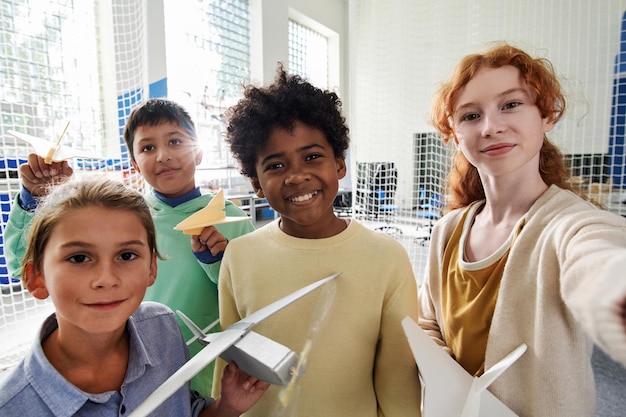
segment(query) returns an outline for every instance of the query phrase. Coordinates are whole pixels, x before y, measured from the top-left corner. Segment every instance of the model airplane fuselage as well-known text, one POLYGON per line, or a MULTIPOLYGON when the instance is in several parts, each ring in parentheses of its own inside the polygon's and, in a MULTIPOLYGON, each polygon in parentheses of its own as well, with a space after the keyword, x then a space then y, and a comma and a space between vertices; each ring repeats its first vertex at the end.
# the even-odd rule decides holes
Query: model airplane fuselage
MULTIPOLYGON (((299 358, 292 350, 268 338, 253 331, 249 331, 246 336, 222 352, 219 356, 227 362, 234 361, 241 370, 259 379, 274 385, 286 385, 292 377, 292 371, 297 365, 299 358)), ((196 337, 199 343, 208 345, 220 337, 220 333, 204 333, 187 317, 181 311, 175 311, 196 337)))

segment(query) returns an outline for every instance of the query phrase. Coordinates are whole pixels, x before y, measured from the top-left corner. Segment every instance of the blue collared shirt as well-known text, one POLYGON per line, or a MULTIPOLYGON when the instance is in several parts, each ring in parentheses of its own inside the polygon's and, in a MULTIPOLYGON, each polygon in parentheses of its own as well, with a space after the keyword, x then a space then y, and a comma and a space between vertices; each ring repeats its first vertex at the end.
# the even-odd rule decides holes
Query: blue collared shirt
MULTIPOLYGON (((48 361, 42 349, 42 343, 58 326, 55 314, 48 317, 42 326, 40 336, 22 362, 7 376, 0 381, 0 415, 4 417, 51 416, 59 417, 80 416, 124 416, 134 409, 163 382, 188 360, 189 354, 172 311, 164 305, 152 302, 144 302, 128 320, 127 326, 130 336, 130 353, 125 377, 120 392, 115 391, 93 394, 83 392, 64 378, 48 361)), ((196 416, 214 401, 190 390, 189 385, 185 385, 161 405, 151 416, 196 416)))

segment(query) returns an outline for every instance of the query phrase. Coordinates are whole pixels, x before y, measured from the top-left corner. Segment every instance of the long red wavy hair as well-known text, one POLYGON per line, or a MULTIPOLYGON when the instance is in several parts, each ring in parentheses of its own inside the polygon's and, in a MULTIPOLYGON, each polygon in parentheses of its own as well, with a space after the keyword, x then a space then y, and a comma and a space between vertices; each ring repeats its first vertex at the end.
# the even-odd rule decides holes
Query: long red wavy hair
MULTIPOLYGON (((566 104, 562 89, 551 63, 546 58, 534 58, 518 48, 503 43, 483 53, 469 55, 462 59, 450 79, 439 88, 434 97, 431 112, 431 122, 442 135, 444 143, 448 144, 454 137, 454 127, 452 117, 460 92, 482 67, 497 68, 508 65, 516 67, 527 84, 534 93, 536 99, 535 103, 543 117, 551 118, 552 122, 557 123, 565 112, 566 104)), ((451 169, 447 177, 446 211, 466 206, 475 201, 485 198, 484 189, 477 170, 460 151, 456 151, 451 169)), ((566 167, 561 150, 545 137, 540 153, 539 171, 544 182, 549 186, 553 184, 565 189, 571 189, 570 180, 570 170, 566 167)))

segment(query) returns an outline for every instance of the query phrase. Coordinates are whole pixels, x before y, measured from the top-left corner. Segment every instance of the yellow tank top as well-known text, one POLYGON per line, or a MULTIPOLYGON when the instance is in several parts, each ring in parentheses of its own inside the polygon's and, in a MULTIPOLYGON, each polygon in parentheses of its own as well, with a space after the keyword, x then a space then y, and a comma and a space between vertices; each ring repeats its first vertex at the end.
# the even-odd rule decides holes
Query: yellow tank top
POLYGON ((447 345, 451 350, 456 361, 473 376, 480 376, 484 371, 485 356, 490 326, 495 308, 500 283, 511 246, 523 226, 524 220, 521 220, 501 247, 488 257, 476 262, 466 262, 463 258, 465 243, 475 215, 482 204, 476 204, 468 207, 455 229, 445 249, 442 270, 442 289, 441 302, 443 313, 443 333, 447 345))

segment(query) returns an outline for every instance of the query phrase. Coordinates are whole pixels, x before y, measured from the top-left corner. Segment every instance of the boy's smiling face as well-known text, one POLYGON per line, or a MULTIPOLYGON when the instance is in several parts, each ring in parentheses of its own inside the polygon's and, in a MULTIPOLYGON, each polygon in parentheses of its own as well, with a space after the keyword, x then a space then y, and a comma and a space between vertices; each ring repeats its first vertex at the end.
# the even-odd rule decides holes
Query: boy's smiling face
POLYGON ((345 228, 345 222, 334 215, 333 203, 337 193, 339 180, 346 175, 345 159, 336 157, 332 148, 322 131, 297 121, 292 131, 281 128, 274 129, 270 134, 267 142, 257 157, 256 170, 258 176, 251 181, 258 196, 266 199, 273 209, 281 214, 281 227, 284 232, 293 236, 305 238, 320 238, 332 236, 345 228))
POLYGON ((89 206, 84 208, 74 209, 57 223, 46 246, 40 270, 32 264, 26 281, 28 289, 37 298, 44 299, 50 296, 55 306, 59 326, 65 336, 106 334, 124 331, 128 318, 137 308, 142 301, 147 287, 153 284, 156 278, 156 255, 151 252, 145 227, 137 214, 128 210, 103 208, 95 206, 89 206))
POLYGON ((134 157, 133 166, 156 191, 170 198, 179 197, 195 189, 195 169, 202 159, 202 153, 197 144, 196 139, 191 137, 186 130, 176 123, 166 122, 154 126, 146 125, 140 126, 136 129, 133 143, 134 157))

